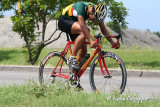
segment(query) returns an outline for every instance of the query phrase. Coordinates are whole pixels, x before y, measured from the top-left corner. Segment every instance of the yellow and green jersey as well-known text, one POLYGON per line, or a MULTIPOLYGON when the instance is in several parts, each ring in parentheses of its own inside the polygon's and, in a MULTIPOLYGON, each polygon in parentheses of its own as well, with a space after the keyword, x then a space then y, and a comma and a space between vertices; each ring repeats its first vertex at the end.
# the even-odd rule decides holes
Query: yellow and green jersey
POLYGON ((96 5, 90 2, 79 1, 81 2, 77 2, 68 6, 64 9, 63 8, 62 15, 64 15, 68 17, 68 18, 73 20, 78 21, 78 17, 76 16, 83 16, 86 21, 88 18, 89 13, 88 10, 90 6, 92 6, 96 5))

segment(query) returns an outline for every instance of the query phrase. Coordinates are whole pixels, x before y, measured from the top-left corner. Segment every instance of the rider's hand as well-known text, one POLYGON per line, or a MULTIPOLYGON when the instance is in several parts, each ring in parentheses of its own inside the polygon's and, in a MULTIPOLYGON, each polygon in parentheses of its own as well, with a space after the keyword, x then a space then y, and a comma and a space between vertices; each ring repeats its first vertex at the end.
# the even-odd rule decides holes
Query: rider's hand
POLYGON ((114 43, 116 42, 112 43, 112 47, 116 49, 120 48, 120 43, 114 43))
POLYGON ((94 41, 89 44, 91 44, 90 48, 96 48, 98 45, 99 44, 95 41, 94 41))

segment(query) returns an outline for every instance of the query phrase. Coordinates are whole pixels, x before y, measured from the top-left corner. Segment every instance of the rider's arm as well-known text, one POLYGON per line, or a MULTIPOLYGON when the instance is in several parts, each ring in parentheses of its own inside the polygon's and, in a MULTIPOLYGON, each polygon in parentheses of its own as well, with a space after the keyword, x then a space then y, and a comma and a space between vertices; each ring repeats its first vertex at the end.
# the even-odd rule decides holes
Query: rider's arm
POLYGON ((120 45, 115 43, 109 36, 110 35, 107 29, 104 24, 104 21, 103 21, 99 23, 100 28, 103 35, 106 35, 106 39, 113 45, 111 46, 115 46, 117 48, 121 47, 120 46, 120 45), (107 37, 107 35, 108 35, 108 36, 107 37))
POLYGON ((91 45, 91 47, 95 48, 97 45, 95 41, 94 42, 87 27, 85 23, 85 21, 83 17, 84 16, 78 16, 78 21, 80 25, 81 30, 85 37, 87 38, 91 45))

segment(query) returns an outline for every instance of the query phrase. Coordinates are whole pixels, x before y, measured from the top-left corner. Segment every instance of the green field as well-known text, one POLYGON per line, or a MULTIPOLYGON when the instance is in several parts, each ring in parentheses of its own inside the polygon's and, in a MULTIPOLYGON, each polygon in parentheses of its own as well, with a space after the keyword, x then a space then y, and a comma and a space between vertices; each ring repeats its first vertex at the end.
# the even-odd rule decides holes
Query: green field
MULTIPOLYGON (((123 61, 124 62, 127 69, 139 69, 156 70, 160 70, 160 50, 150 49, 117 49, 119 50, 111 49, 105 49, 105 51, 108 51, 113 52, 120 56, 123 61)), ((28 65, 27 59, 28 57, 26 49, 20 48, 1 48, 0 51, 0 64, 3 65, 28 65)), ((40 63, 43 58, 47 53, 52 51, 55 50, 63 50, 61 49, 49 49, 45 48, 42 52, 37 63, 35 65, 39 66, 40 63)), ((93 49, 89 49, 89 51, 90 53, 94 51, 93 49)))
POLYGON ((37 83, 33 82, 29 82, 25 84, 27 85, 20 85, 4 86, 0 87, 0 107, 48 107, 159 107, 160 103, 160 99, 152 99, 144 98, 137 96, 129 94, 116 96, 113 94, 108 95, 104 94, 94 94, 93 92, 89 93, 88 93, 81 91, 80 92, 72 89, 73 88, 61 87, 62 84, 58 85, 60 86, 52 85, 48 88, 47 85, 38 85, 37 83))

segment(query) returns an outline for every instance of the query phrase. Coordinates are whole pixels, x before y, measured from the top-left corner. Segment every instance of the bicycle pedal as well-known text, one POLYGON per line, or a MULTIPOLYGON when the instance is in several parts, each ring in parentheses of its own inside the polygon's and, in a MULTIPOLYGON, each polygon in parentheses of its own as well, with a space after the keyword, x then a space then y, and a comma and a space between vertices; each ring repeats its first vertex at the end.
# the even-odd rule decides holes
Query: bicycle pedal
POLYGON ((79 78, 78 77, 78 76, 73 73, 70 75, 69 82, 70 86, 73 87, 77 87, 80 82, 79 78))

